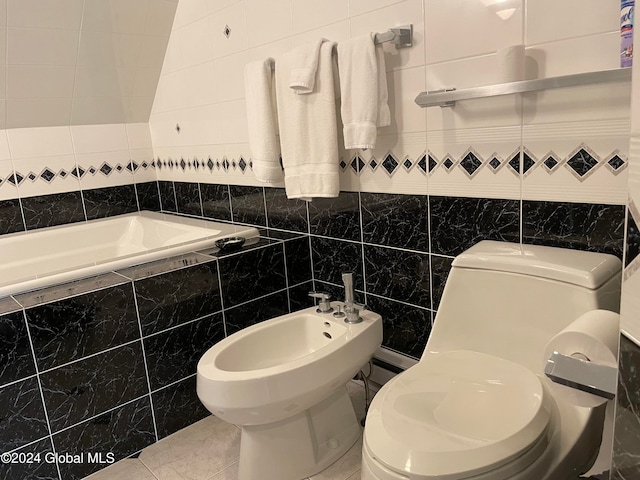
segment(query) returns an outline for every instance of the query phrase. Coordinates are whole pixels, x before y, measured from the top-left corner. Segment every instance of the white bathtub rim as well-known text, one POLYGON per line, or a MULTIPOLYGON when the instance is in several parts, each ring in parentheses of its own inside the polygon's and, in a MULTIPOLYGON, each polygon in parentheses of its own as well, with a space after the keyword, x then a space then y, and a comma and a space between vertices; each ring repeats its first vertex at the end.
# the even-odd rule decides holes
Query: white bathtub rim
MULTIPOLYGON (((249 243, 254 243, 259 236, 259 232, 256 228, 242 225, 224 223, 213 220, 207 220, 149 211, 141 211, 117 216, 119 218, 139 216, 164 221, 202 228, 211 228, 211 222, 224 227, 224 234, 221 233, 203 237, 199 240, 183 242, 148 250, 143 254, 136 253, 122 256, 114 260, 106 260, 95 262, 91 262, 70 268, 49 272, 44 275, 32 275, 3 284, 0 278, 0 299, 82 279, 131 267, 184 254, 191 253, 213 247, 216 239, 231 236, 241 236, 247 238, 249 243)), ((3 235, 2 238, 14 238, 30 234, 36 235, 42 231, 49 232, 66 228, 89 225, 93 223, 103 222, 115 217, 106 218, 50 227, 34 230, 3 235)))

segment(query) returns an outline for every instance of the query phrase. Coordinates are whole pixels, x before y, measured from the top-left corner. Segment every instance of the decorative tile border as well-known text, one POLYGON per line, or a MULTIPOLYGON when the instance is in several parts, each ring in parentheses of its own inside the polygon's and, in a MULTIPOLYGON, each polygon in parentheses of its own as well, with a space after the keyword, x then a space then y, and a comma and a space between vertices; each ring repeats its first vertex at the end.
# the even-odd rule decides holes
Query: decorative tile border
MULTIPOLYGON (((494 152, 485 158, 471 146, 458 159, 449 153, 440 158, 430 151, 423 152, 415 158, 408 156, 403 157, 392 151, 388 151, 382 158, 372 157, 366 161, 360 152, 356 152, 348 159, 341 158, 338 165, 343 173, 349 170, 358 175, 369 169, 374 172, 383 172, 390 177, 400 170, 408 172, 416 169, 425 175, 431 175, 437 168, 450 173, 459 168, 471 180, 484 168, 495 174, 505 167, 518 177, 521 170, 524 177, 537 168, 542 168, 550 175, 563 168, 570 172, 578 180, 582 182, 598 169, 604 167, 613 175, 617 175, 627 167, 629 158, 617 149, 605 156, 599 155, 587 145, 583 143, 562 159, 553 150, 538 158, 526 147, 517 149, 504 158, 494 152)), ((157 158, 154 163, 158 171, 193 173, 228 173, 240 171, 243 175, 253 169, 252 161, 241 154, 238 159, 225 156, 221 158, 208 157, 204 158, 157 158)))

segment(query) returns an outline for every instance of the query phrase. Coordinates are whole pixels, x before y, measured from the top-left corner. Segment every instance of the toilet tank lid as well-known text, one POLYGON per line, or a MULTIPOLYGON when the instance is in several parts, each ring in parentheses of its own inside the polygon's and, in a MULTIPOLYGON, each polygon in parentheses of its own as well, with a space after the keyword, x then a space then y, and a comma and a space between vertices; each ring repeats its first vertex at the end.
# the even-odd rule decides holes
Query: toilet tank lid
POLYGON ((621 271, 621 261, 614 255, 553 247, 519 244, 484 240, 473 246, 455 258, 452 265, 456 267, 500 271, 535 276, 572 284, 591 289, 595 289, 601 286, 612 277, 621 271))

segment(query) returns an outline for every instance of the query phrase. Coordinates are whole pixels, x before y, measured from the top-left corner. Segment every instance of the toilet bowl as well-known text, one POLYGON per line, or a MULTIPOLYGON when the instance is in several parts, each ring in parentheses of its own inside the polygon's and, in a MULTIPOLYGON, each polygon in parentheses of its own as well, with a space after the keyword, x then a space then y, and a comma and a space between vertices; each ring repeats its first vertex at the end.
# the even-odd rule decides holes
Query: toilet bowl
POLYGON ((484 241, 454 259, 430 337, 420 361, 385 384, 374 398, 368 412, 364 431, 361 480, 558 480, 573 479, 590 468, 599 450, 607 399, 552 383, 543 373, 545 347, 552 338, 576 319, 589 314, 617 336, 621 263, 616 257, 597 253, 484 241))
POLYGON ((214 345, 200 359, 197 369, 197 393, 204 406, 217 417, 242 427, 238 480, 299 480, 318 473, 343 455, 360 438, 361 430, 346 389, 346 383, 367 363, 382 340, 382 318, 374 312, 361 311, 362 322, 350 324, 330 313, 318 313, 314 307, 262 322, 237 332, 214 345))

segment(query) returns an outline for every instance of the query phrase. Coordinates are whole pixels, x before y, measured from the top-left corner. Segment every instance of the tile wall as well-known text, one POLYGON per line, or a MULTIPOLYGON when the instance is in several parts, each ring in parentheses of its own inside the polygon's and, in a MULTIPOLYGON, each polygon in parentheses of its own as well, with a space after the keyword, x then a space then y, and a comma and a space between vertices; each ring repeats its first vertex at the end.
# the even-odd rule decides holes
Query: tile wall
POLYGON ((41 454, 41 459, 32 463, 0 463, 0 477, 5 478, 41 478, 67 480, 79 479, 108 465, 86 459, 80 463, 45 460, 46 452, 57 452, 57 456, 112 452, 116 461, 138 453, 145 447, 209 414, 199 401, 195 391, 197 361, 205 351, 227 335, 252 324, 300 308, 300 304, 309 304, 306 294, 311 288, 308 240, 298 235, 281 235, 279 239, 265 238, 237 253, 222 255, 216 250, 193 253, 0 300, 0 404, 7 406, 0 414, 0 451, 18 455, 30 452, 41 454))
POLYGON ((156 174, 148 123, 127 124, 86 125, 66 127, 49 127, 0 130, 0 234, 4 234, 93 219, 139 210, 136 191, 141 194, 143 208, 151 201, 151 208, 157 200, 156 174))

